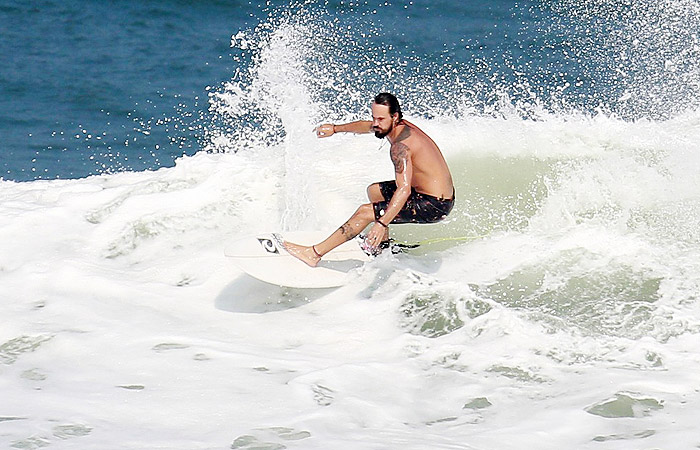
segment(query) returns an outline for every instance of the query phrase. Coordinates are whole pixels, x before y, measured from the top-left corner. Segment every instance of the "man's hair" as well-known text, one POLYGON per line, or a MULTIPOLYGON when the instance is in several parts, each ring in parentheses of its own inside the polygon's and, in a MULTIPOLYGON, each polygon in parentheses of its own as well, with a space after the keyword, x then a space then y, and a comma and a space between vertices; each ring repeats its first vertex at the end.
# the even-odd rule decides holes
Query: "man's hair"
POLYGON ((374 104, 384 105, 389 107, 389 111, 391 115, 398 113, 399 120, 403 119, 402 118, 402 114, 400 106, 398 101, 396 97, 389 93, 381 93, 376 95, 374 99, 374 104))

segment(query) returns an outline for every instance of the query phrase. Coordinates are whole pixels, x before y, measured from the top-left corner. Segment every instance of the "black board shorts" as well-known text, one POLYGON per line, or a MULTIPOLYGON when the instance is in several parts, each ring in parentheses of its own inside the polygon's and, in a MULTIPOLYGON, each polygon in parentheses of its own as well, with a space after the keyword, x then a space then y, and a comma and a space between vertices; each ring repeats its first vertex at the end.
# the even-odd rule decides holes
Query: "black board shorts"
MULTIPOLYGON (((451 199, 444 199, 417 192, 414 188, 411 188, 411 193, 405 205, 391 222, 392 224, 415 223, 433 223, 438 222, 445 218, 451 211, 454 205, 454 192, 451 199)), ((373 204, 375 220, 379 220, 384 214, 394 193, 397 188, 396 182, 392 180, 378 183, 381 193, 385 200, 373 204)))

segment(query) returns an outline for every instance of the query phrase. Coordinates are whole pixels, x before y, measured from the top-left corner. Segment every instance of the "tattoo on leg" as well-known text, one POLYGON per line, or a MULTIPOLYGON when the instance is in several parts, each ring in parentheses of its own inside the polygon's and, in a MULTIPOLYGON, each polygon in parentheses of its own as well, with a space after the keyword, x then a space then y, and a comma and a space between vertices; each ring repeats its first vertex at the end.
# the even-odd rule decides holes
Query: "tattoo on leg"
POLYGON ((356 237, 357 233, 353 231, 352 227, 350 226, 349 222, 344 224, 340 227, 340 229, 342 233, 346 238, 346 240, 350 240, 356 237))

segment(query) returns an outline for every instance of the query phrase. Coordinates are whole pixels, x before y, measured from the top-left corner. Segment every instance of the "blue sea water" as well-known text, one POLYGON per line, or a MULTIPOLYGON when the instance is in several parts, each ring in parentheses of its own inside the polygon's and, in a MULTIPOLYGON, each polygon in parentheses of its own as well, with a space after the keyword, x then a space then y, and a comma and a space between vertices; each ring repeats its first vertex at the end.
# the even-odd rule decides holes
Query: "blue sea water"
POLYGON ((4 65, 0 75, 2 155, 2 177, 9 180, 29 180, 41 178, 73 178, 107 172, 150 169, 173 164, 173 158, 198 151, 198 119, 207 106, 207 86, 216 86, 230 77, 234 67, 229 48, 231 31, 254 24, 260 8, 246 2, 160 2, 4 1, 0 7, 0 21, 4 24, 0 44, 4 65))
MULTIPOLYGON (((505 104, 517 105, 523 115, 533 114, 533 107, 568 108, 590 115, 603 110, 632 120, 644 117, 667 118, 697 105, 697 68, 693 62, 699 54, 692 5, 664 9, 649 2, 494 1, 490 2, 427 1, 330 1, 322 2, 168 1, 138 2, 123 0, 110 2, 44 1, 29 2, 6 0, 0 6, 0 20, 3 24, 0 47, 4 63, 0 76, 0 134, 2 139, 0 176, 7 180, 26 181, 35 179, 78 178, 93 174, 171 166, 177 157, 207 148, 210 128, 240 126, 236 123, 218 124, 216 114, 210 114, 209 94, 248 68, 256 50, 231 47, 231 36, 246 32, 252 40, 261 40, 283 21, 305 22, 314 27, 320 39, 311 41, 307 63, 339 84, 350 84, 348 92, 369 93, 381 90, 395 91, 415 115, 453 114, 455 105, 468 100, 478 113, 501 113, 505 104)), ((359 113, 361 106, 320 85, 309 95, 334 103, 333 111, 359 113)))

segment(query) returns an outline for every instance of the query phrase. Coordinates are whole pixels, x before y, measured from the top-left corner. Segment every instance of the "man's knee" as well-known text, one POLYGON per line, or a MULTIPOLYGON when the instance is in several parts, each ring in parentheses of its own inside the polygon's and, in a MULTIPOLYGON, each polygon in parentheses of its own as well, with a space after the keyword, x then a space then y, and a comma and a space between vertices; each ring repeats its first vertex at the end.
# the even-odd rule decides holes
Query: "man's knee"
POLYGON ((374 209, 372 203, 367 203, 369 204, 364 204, 360 206, 356 212, 356 216, 360 219, 364 221, 370 222, 374 220, 374 209))
POLYGON ((382 195, 379 183, 373 183, 367 187, 367 195, 371 203, 372 202, 373 203, 385 200, 382 195))

